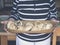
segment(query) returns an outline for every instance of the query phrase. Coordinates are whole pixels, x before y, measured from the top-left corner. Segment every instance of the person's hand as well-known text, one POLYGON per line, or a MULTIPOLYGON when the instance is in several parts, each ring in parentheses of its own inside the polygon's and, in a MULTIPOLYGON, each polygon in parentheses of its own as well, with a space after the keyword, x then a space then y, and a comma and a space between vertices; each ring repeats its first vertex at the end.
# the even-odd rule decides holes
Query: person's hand
POLYGON ((53 18, 53 19, 50 20, 57 23, 59 23, 60 21, 53 18))
POLYGON ((7 24, 8 20, 4 20, 6 21, 1 21, 1 24, 5 24, 3 25, 7 24))
POLYGON ((57 25, 60 21, 55 19, 51 19, 51 21, 55 22, 56 27, 55 28, 53 31, 54 32, 56 28, 58 25, 57 25))
POLYGON ((14 19, 9 19, 9 20, 1 21, 0 23, 4 25, 4 29, 7 33, 8 32, 6 28, 6 26, 8 22, 9 21, 14 21, 14 19))
POLYGON ((4 20, 6 21, 1 21, 1 25, 2 24, 5 26, 3 27, 6 32, 8 32, 6 28, 6 26, 8 22, 8 20, 4 20))

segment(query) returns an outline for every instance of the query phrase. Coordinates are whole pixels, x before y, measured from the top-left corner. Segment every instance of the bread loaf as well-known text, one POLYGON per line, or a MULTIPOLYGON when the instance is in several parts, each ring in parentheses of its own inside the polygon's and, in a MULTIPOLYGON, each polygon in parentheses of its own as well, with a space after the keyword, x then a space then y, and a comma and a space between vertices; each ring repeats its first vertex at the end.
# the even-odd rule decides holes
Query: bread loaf
POLYGON ((8 22, 7 27, 9 29, 14 30, 27 31, 37 31, 44 30, 48 30, 52 28, 53 26, 53 24, 49 22, 45 21, 46 22, 42 21, 31 21, 33 22, 29 21, 22 21, 18 20, 20 21, 14 21, 16 22, 10 21, 8 22))

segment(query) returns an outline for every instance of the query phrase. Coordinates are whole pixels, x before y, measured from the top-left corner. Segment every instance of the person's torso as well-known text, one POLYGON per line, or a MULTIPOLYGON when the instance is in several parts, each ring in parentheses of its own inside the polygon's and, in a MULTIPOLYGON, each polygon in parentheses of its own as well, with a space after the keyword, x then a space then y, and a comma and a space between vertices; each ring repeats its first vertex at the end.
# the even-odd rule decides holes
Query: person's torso
POLYGON ((49 16, 50 11, 49 13, 50 5, 50 1, 48 0, 19 0, 17 7, 18 9, 17 10, 20 15, 20 18, 25 20, 26 19, 47 19, 49 16))
MULTIPOLYGON (((49 0, 19 0, 17 7, 18 9, 17 10, 19 14, 20 18, 20 19, 25 20, 42 20, 40 19, 45 20, 49 17, 49 11, 50 5, 49 0)), ((28 41, 33 41, 31 42, 38 41, 39 41, 47 39, 52 33, 48 34, 32 34, 24 33, 22 34, 18 34, 17 36, 22 39, 28 41)))

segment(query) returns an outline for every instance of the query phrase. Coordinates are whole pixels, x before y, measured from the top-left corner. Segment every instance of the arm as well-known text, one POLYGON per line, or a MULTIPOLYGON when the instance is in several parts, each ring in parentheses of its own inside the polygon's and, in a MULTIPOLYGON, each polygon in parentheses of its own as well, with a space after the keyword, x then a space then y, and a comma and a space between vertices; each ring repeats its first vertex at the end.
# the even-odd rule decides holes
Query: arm
POLYGON ((57 19, 57 13, 56 9, 55 0, 50 0, 50 19, 54 19, 52 18, 57 19))
POLYGON ((18 10, 17 7, 17 6, 19 2, 18 0, 14 0, 13 5, 11 12, 11 16, 10 14, 9 19, 12 18, 16 20, 18 20, 19 16, 18 17, 19 14, 17 10, 18 10))
POLYGON ((6 24, 4 23, 8 24, 7 23, 10 19, 11 21, 19 19, 18 18, 18 14, 17 9, 17 5, 19 1, 18 0, 14 0, 12 9, 11 14, 13 14, 9 16, 8 20, 3 21, 0 23, 6 24))
POLYGON ((4 30, 7 31, 7 29, 5 27, 8 22, 8 21, 12 20, 10 21, 18 20, 18 16, 17 7, 18 1, 16 0, 14 0, 13 4, 13 8, 11 12, 12 16, 11 14, 8 19, 9 20, 1 21, 2 24, 4 24, 4 30))
POLYGON ((50 0, 50 19, 55 22, 59 23, 60 22, 57 17, 57 12, 56 7, 55 0, 50 0))

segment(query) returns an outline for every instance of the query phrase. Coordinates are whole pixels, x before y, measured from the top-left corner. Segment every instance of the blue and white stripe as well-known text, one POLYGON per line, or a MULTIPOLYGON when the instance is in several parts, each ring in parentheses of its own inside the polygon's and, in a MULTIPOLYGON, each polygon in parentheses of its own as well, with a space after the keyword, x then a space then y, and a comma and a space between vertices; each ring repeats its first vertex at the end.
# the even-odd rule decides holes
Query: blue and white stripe
MULTIPOLYGON (((47 20, 49 18, 57 18, 57 13, 55 5, 55 1, 53 0, 14 0, 13 4, 12 15, 9 17, 17 19, 18 21, 18 19, 27 20, 47 20)), ((29 34, 25 33, 23 34, 18 34, 17 36, 22 39, 28 41, 33 41, 31 42, 36 41, 40 41, 46 39, 50 36, 51 36, 52 33, 46 34, 29 34)))

